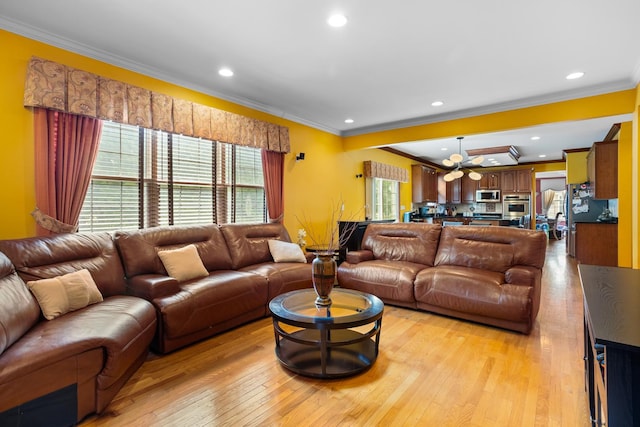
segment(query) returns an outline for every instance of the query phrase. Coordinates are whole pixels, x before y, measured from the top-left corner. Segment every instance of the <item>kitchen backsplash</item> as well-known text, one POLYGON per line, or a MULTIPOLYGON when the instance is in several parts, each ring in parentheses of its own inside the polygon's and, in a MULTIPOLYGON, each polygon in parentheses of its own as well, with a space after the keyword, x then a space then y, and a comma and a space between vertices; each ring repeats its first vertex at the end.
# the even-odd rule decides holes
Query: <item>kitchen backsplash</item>
POLYGON ((473 216, 473 214, 492 213, 502 214, 502 203, 469 203, 467 204, 442 204, 438 206, 437 211, 440 214, 445 214, 447 206, 453 210, 452 214, 456 214, 466 216, 473 216))

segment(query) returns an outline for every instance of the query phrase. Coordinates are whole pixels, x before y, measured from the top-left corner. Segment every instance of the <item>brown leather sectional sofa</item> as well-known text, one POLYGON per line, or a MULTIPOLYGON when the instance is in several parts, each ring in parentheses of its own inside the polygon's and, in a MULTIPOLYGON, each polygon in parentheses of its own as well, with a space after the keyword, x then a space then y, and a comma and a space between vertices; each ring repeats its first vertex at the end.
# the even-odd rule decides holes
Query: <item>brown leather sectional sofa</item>
POLYGON ((101 413, 123 385, 146 359, 150 344, 157 352, 165 353, 266 315, 269 299, 282 292, 312 286, 310 263, 273 262, 267 241, 271 239, 290 241, 285 228, 278 224, 239 225, 164 227, 117 233, 65 234, 49 237, 0 241, 0 425, 71 425, 93 412, 101 413), (103 297, 102 301, 50 320, 44 319, 37 301, 26 286, 27 281, 56 277, 82 269, 88 269, 103 297), (157 254, 159 250, 183 247, 193 243, 209 274, 205 277, 179 282, 168 275, 157 254))
POLYGON ((467 226, 451 227, 422 223, 395 223, 391 224, 369 224, 363 238, 361 250, 348 253, 345 261, 338 267, 338 280, 341 286, 374 294, 388 304, 423 310, 530 334, 539 310, 542 270, 545 258, 547 239, 544 233, 508 227, 487 227, 467 226))
POLYGON ((121 255, 127 278, 129 293, 151 301, 158 313, 158 329, 151 347, 157 352, 165 353, 247 322, 266 316, 270 299, 282 293, 292 290, 312 287, 310 264, 294 263, 274 263, 267 241, 271 239, 291 241, 287 231, 281 224, 259 224, 255 225, 235 224, 222 225, 210 224, 201 226, 160 227, 116 233, 115 240, 121 255), (180 283, 168 276, 157 254, 161 250, 182 246, 193 243, 210 275, 204 278, 180 283))
POLYGON ((69 234, 50 237, 0 241, 0 425, 71 425, 91 413, 103 411, 122 386, 146 359, 149 346, 156 329, 156 315, 152 305, 143 299, 125 295, 125 280, 121 262, 111 236, 105 232, 91 235, 69 234), (84 268, 88 269, 103 297, 103 301, 66 314, 52 320, 45 320, 42 316, 39 304, 26 286, 27 281, 55 277, 84 268))

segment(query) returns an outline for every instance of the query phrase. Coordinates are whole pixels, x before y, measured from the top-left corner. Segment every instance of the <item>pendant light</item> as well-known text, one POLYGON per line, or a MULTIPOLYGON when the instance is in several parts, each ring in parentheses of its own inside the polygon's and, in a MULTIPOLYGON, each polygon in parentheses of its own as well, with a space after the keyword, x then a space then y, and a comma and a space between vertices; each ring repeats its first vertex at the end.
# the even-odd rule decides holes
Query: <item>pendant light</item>
MULTIPOLYGON (((442 162, 444 166, 451 167, 455 166, 455 169, 445 174, 444 178, 445 182, 450 182, 463 176, 462 163, 464 159, 461 148, 461 144, 463 137, 457 137, 459 144, 459 148, 458 153, 454 153, 448 158, 443 160, 442 162)), ((469 169, 468 175, 470 179, 477 181, 481 179, 482 175, 481 174, 469 169)), ((474 165, 480 165, 484 160, 483 156, 478 156, 468 161, 474 165)))

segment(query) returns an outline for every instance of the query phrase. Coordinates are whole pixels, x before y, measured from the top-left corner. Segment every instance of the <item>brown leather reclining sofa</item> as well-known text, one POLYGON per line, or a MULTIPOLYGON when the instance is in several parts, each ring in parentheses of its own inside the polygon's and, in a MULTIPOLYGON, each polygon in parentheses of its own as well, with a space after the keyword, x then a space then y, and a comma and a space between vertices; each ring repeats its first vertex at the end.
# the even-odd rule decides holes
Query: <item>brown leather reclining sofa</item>
POLYGON ((121 254, 127 278, 129 293, 151 301, 158 313, 158 329, 151 347, 157 352, 166 353, 194 342, 267 315, 269 300, 280 294, 292 290, 312 287, 310 264, 290 262, 275 263, 268 247, 268 240, 291 241, 285 228, 280 224, 231 224, 221 225, 211 224, 201 226, 159 227, 116 233, 115 240, 121 254), (159 251, 183 246, 194 243, 209 275, 203 278, 180 283, 168 275, 157 255, 159 251))
POLYGON ((156 315, 152 305, 143 299, 125 295, 125 281, 122 266, 111 236, 105 232, 91 235, 67 234, 48 237, 0 241, 0 425, 72 425, 89 414, 103 411, 123 385, 145 360, 156 329, 156 315), (87 268, 103 297, 103 301, 63 315, 52 320, 45 320, 38 303, 25 282, 55 277, 87 268))
POLYGON ((83 233, 0 241, 0 425, 71 425, 94 412, 101 413, 124 384, 146 359, 150 344, 157 352, 165 353, 266 315, 269 299, 283 292, 312 286, 310 263, 274 262, 267 241, 273 239, 291 242, 286 229, 279 224, 209 226, 160 227, 130 232, 119 232, 115 238, 107 233, 83 233), (88 269, 104 300, 50 320, 45 320, 38 303, 25 284, 29 281, 56 277, 83 269, 88 269), (193 243, 209 275, 181 282, 169 276, 158 256, 160 250, 184 247, 193 243))
POLYGON ((369 224, 363 237, 362 250, 347 253, 346 260, 338 267, 338 280, 341 287, 354 289, 373 294, 389 304, 423 310, 530 334, 539 310, 542 270, 545 258, 547 239, 544 233, 508 227, 488 227, 467 226, 451 227, 422 223, 395 223, 391 224, 369 224))

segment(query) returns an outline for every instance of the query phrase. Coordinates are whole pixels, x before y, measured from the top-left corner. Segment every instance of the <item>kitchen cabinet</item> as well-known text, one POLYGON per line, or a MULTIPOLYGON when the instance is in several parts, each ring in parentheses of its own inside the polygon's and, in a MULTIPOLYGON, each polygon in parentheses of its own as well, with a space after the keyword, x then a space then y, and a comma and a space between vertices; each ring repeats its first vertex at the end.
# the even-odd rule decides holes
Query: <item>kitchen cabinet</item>
POLYGON ((593 144, 587 157, 587 169, 588 177, 593 193, 594 199, 613 199, 618 198, 618 185, 617 181, 618 173, 618 163, 617 159, 618 153, 618 141, 607 141, 605 142, 597 142, 593 144))
POLYGON ((502 171, 501 180, 501 190, 503 194, 518 193, 531 193, 531 171, 528 169, 519 169, 515 170, 510 170, 502 171))
POLYGON ((412 165, 412 203, 431 202, 436 202, 438 199, 438 177, 437 173, 434 169, 421 165, 412 165))
POLYGON ((501 185, 501 172, 486 172, 482 173, 482 177, 477 188, 482 189, 500 189, 501 185))
POLYGON ((479 181, 475 181, 470 178, 466 173, 461 179, 461 203, 475 203, 475 193, 478 188, 479 181))
POLYGON ((588 264, 608 266, 618 266, 618 254, 617 250, 618 244, 618 237, 617 224, 613 223, 583 223, 577 222, 575 226, 574 242, 575 248, 575 257, 578 262, 582 264, 588 264))
POLYGON ((445 204, 458 204, 462 203, 462 183, 461 179, 456 179, 452 181, 448 182, 444 181, 444 176, 448 172, 440 172, 437 177, 438 184, 437 185, 438 191, 438 195, 437 199, 438 203, 445 204))
POLYGON ((640 289, 637 285, 640 280, 640 271, 628 268, 606 267, 590 265, 579 265, 579 273, 583 293, 584 331, 585 386, 589 399, 589 407, 591 419, 594 426, 608 426, 612 427, 640 425, 640 386, 640 330, 637 326, 637 302, 640 298, 640 289))

